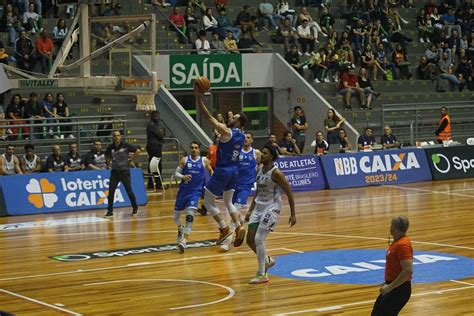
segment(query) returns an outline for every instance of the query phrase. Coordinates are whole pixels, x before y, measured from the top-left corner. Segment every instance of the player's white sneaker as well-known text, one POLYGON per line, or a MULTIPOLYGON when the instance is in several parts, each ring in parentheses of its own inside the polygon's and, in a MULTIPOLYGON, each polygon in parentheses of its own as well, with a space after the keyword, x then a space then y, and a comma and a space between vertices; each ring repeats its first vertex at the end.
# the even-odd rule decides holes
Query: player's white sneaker
POLYGON ((233 235, 231 235, 225 239, 222 243, 220 247, 220 249, 226 252, 232 249, 233 245, 232 241, 233 237, 233 235))
POLYGON ((178 249, 180 253, 183 253, 186 248, 186 241, 187 240, 183 239, 178 243, 178 249))
POLYGON ((257 274, 255 278, 251 279, 249 282, 249 284, 260 284, 269 282, 269 278, 268 278, 267 274, 263 275, 264 276, 260 275, 257 274))

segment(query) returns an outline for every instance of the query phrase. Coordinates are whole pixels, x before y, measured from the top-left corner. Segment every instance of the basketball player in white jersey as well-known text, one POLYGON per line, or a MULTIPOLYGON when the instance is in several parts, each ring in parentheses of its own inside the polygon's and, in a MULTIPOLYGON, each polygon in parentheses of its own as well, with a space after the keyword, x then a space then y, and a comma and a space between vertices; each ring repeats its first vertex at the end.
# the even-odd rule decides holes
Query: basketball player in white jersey
POLYGON ((261 152, 261 164, 258 169, 256 178, 257 184, 257 191, 245 219, 248 223, 247 243, 252 250, 257 254, 258 266, 258 271, 256 277, 250 280, 248 284, 259 284, 268 282, 267 270, 272 267, 275 263, 274 259, 266 255, 265 245, 264 243, 268 235, 277 225, 282 206, 281 197, 281 192, 284 191, 288 198, 290 209, 290 216, 289 221, 290 227, 296 224, 296 220, 294 198, 290 187, 284 175, 273 163, 278 157, 277 151, 273 146, 266 145, 261 152))
POLYGON ((5 153, 0 156, 0 175, 7 175, 22 174, 22 172, 20 166, 19 160, 14 154, 14 146, 9 144, 10 145, 6 145, 6 149, 5 153))
POLYGON ((21 156, 20 161, 20 165, 21 169, 24 174, 35 173, 41 172, 41 159, 38 155, 34 154, 34 145, 32 144, 27 144, 24 146, 25 154, 21 156))

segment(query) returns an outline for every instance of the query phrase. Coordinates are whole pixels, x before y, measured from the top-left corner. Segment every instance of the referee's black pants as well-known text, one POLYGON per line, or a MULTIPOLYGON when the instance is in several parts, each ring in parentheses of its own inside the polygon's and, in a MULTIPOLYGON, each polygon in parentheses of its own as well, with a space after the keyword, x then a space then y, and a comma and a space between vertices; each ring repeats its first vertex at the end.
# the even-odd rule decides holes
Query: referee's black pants
POLYGON ((401 285, 390 292, 384 295, 380 294, 377 299, 375 303, 372 311, 371 316, 396 316, 407 303, 411 295, 411 282, 407 281, 401 285))
POLYGON ((130 169, 122 170, 113 170, 112 168, 109 183, 108 204, 107 208, 109 212, 113 212, 113 207, 115 192, 120 181, 123 185, 126 191, 132 205, 133 210, 137 210, 138 208, 135 195, 132 189, 131 184, 131 176, 130 169))

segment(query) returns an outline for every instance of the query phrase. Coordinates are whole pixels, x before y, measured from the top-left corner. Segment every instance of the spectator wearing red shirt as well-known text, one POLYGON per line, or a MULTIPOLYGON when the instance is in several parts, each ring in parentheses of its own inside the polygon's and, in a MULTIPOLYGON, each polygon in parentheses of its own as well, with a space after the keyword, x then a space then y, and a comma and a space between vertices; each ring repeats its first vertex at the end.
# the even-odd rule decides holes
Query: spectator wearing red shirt
POLYGON ((218 12, 219 11, 222 9, 225 9, 227 5, 228 1, 229 0, 214 0, 214 3, 218 12))
POLYGON ((409 225, 408 217, 398 216, 391 220, 390 236, 393 236, 393 241, 390 245, 386 255, 385 272, 385 281, 380 289, 380 293, 374 305, 371 315, 375 316, 398 315, 401 310, 407 303, 411 295, 411 282, 413 271, 413 250, 410 239, 406 235, 409 225))
POLYGON ((360 87, 358 83, 358 79, 355 73, 355 67, 350 65, 348 72, 346 72, 342 75, 339 88, 339 94, 344 96, 344 104, 346 110, 352 110, 351 101, 351 97, 358 95, 362 108, 366 108, 366 103, 364 90, 360 87))
POLYGON ((186 27, 185 18, 181 11, 179 7, 174 7, 173 12, 169 17, 169 19, 174 26, 182 32, 177 32, 178 37, 180 42, 182 43, 186 42, 184 40, 183 34, 187 33, 186 32, 186 27))
POLYGON ((41 32, 41 36, 36 39, 35 44, 37 55, 36 54, 37 59, 40 63, 42 72, 44 74, 48 73, 49 67, 49 62, 51 59, 54 46, 53 42, 48 35, 48 31, 44 30, 41 32))

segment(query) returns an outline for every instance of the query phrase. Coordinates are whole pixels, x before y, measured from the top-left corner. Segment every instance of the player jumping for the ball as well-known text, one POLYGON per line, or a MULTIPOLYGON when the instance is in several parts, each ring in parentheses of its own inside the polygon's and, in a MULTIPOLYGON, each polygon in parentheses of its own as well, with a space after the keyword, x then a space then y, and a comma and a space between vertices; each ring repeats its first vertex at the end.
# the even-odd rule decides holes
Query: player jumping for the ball
POLYGON ((249 221, 247 239, 247 243, 252 250, 257 254, 258 266, 257 276, 249 281, 250 284, 258 284, 268 282, 267 270, 272 267, 275 263, 274 259, 266 255, 265 247, 264 243, 269 233, 273 231, 278 222, 281 209, 281 191, 284 191, 288 198, 290 209, 290 216, 289 221, 290 227, 296 224, 296 220, 294 198, 290 187, 284 175, 273 163, 278 157, 278 153, 274 147, 267 145, 261 150, 261 164, 257 172, 256 183, 257 181, 257 191, 248 212, 245 217, 245 221, 249 221))
POLYGON ((245 237, 246 230, 241 226, 240 213, 232 203, 236 180, 238 175, 237 159, 243 146, 245 137, 241 129, 242 129, 246 121, 246 116, 242 113, 235 114, 232 119, 226 125, 217 121, 211 114, 207 108, 203 100, 203 95, 195 85, 194 90, 196 100, 196 104, 203 116, 220 135, 218 142, 216 167, 212 176, 208 184, 205 189, 204 200, 204 204, 219 226, 220 234, 216 244, 219 244, 233 233, 223 219, 221 214, 215 203, 216 197, 222 196, 224 204, 236 226, 235 232, 236 234, 236 241, 242 241, 245 237))

